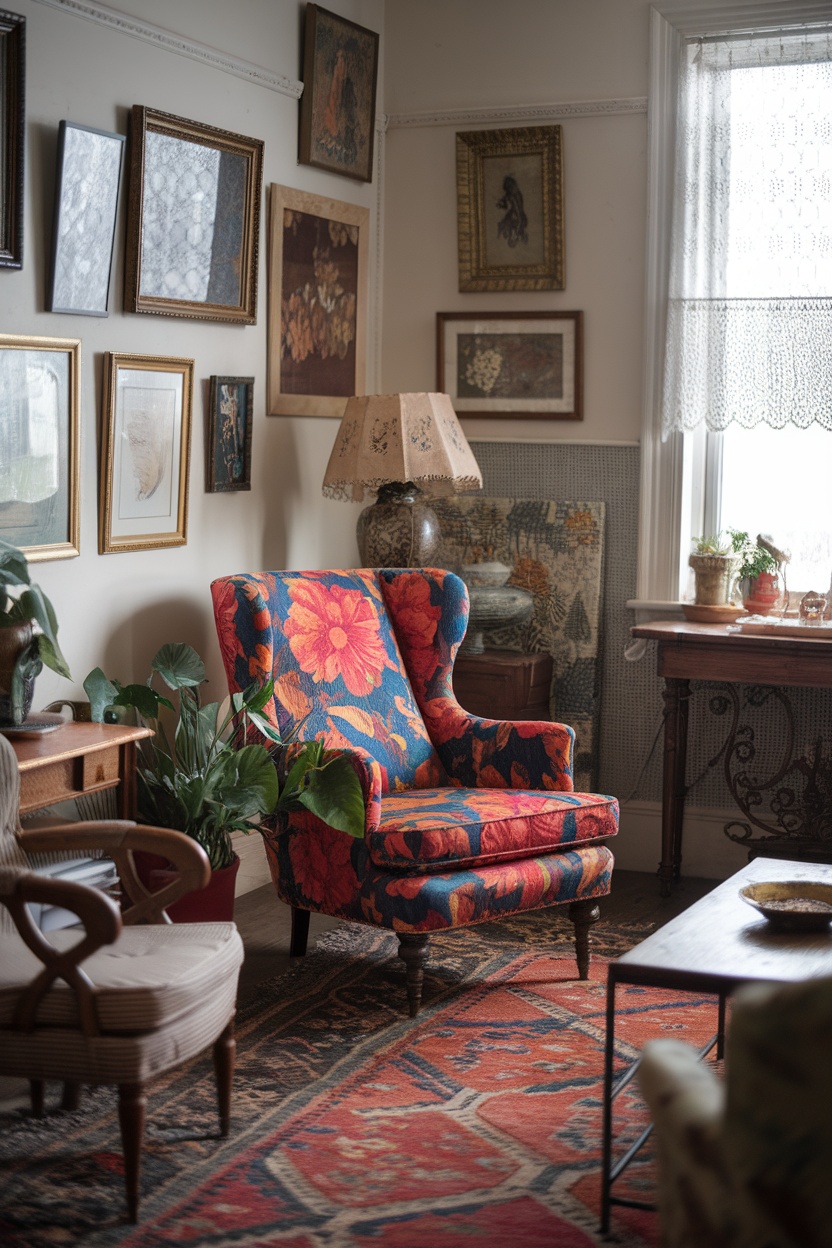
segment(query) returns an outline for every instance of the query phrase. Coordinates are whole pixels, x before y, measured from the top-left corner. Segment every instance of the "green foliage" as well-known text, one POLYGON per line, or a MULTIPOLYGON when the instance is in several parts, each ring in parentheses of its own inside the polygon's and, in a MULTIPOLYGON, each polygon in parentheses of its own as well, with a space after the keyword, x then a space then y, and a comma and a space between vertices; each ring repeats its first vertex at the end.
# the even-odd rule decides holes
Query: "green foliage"
POLYGON ((745 531, 729 528, 725 534, 721 533, 714 535, 695 538, 693 545, 693 554, 716 556, 734 556, 740 560, 736 580, 756 577, 762 572, 773 572, 777 570, 777 563, 769 551, 755 543, 745 531))
POLYGON ((147 683, 126 685, 108 679, 100 668, 93 669, 84 682, 94 721, 118 718, 119 708, 130 709, 155 732, 153 737, 141 742, 138 775, 140 820, 182 831, 201 843, 215 869, 233 861, 232 831, 250 832, 261 820, 286 810, 306 808, 330 825, 359 838, 364 832, 364 805, 360 784, 349 760, 342 756, 325 760, 322 742, 310 741, 298 746, 296 756, 283 777, 289 743, 262 712, 274 694, 271 681, 231 695, 224 711, 219 702, 201 704, 198 688, 206 681, 204 664, 192 647, 180 642, 163 646, 154 657, 147 683), (152 686, 155 677, 178 697, 176 702, 152 686), (249 743, 252 726, 268 744, 249 743), (172 715, 176 718, 172 738, 166 726, 172 715))
POLYGON ((33 625, 33 633, 30 641, 21 651, 11 675, 9 694, 12 719, 16 723, 22 722, 23 716, 26 680, 37 676, 45 665, 60 675, 71 679, 71 673, 57 641, 58 626, 54 608, 39 586, 31 583, 27 559, 23 552, 0 538, 0 629, 29 624, 33 625))

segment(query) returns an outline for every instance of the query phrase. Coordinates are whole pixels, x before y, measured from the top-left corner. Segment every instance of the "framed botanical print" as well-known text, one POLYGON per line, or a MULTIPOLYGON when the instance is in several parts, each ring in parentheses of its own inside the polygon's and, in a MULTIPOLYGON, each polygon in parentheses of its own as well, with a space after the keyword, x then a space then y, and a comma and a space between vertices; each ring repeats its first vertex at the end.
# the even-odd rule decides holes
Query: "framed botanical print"
POLYGON ((186 545, 191 412, 194 362, 189 359, 108 353, 105 357, 104 408, 99 525, 99 554, 186 545))
POLYGON ((25 17, 0 9, 0 267, 20 269, 23 264, 24 158, 25 146, 25 17))
POLYGON ((124 310, 250 324, 256 322, 258 238, 264 142, 136 105, 132 109, 124 310))
POLYGON ((565 289, 562 129, 559 125, 457 133, 456 137, 458 221, 459 290, 464 292, 565 289))
POLYGON ((304 43, 303 92, 300 103, 299 161, 362 181, 372 180, 379 35, 315 4, 307 3, 304 43))
POLYGON ((274 184, 270 188, 269 314, 268 339, 268 414, 275 415, 342 416, 348 398, 365 390, 369 210, 274 184))
POLYGON ((59 122, 58 161, 50 278, 47 302, 47 311, 107 317, 115 233, 125 136, 64 121, 59 122))
POLYGON ((79 554, 79 432, 81 344, 79 339, 69 339, 0 335, 0 537, 23 549, 30 562, 72 557, 79 554))
POLYGON ((206 442, 206 492, 231 492, 251 489, 251 458, 254 378, 210 376, 208 431, 206 442))
POLYGON ((576 420, 583 419, 583 313, 538 311, 491 313, 437 313, 437 389, 448 394, 458 415, 576 420))

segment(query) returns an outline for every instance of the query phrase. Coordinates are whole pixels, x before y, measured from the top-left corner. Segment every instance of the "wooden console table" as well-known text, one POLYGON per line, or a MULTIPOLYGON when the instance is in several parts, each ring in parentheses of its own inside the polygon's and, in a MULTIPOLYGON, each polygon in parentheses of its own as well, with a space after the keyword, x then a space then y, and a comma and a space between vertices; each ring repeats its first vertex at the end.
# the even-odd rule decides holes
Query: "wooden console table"
POLYGON ((36 736, 13 736, 9 738, 17 756, 21 782, 20 814, 24 815, 52 804, 109 789, 116 789, 118 818, 136 818, 136 741, 153 734, 149 728, 71 721, 51 732, 36 736))
POLYGON ((688 711, 691 679, 731 683, 832 689, 832 639, 761 636, 727 632, 725 625, 697 624, 681 621, 656 621, 631 628, 632 637, 657 641, 657 671, 664 679, 665 717, 662 798, 662 840, 659 872, 662 895, 668 895, 674 880, 680 876, 685 792, 688 711))

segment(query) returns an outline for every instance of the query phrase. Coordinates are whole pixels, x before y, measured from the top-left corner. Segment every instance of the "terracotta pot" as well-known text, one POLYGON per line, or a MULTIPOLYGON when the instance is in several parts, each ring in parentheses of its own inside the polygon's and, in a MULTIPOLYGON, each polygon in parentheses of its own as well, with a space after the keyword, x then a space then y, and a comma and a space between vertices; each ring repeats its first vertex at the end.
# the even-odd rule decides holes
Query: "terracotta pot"
POLYGON ((10 694, 12 674, 19 655, 32 642, 33 628, 31 623, 25 622, 0 629, 0 725, 13 726, 20 723, 30 712, 33 700, 35 683, 34 676, 24 680, 24 703, 22 716, 16 719, 12 714, 10 694))
MULTIPOLYGON (((240 858, 236 854, 230 866, 213 870, 208 885, 181 898, 168 908, 167 912, 171 920, 175 923, 233 921, 236 877, 240 866, 240 858)), ((137 850, 134 855, 136 872, 141 882, 152 892, 158 891, 177 876, 168 860, 161 856, 137 850)))
POLYGON ((763 572, 756 577, 744 579, 742 583, 743 595, 743 606, 747 612, 760 615, 766 615, 777 609, 782 604, 782 597, 777 573, 763 572))

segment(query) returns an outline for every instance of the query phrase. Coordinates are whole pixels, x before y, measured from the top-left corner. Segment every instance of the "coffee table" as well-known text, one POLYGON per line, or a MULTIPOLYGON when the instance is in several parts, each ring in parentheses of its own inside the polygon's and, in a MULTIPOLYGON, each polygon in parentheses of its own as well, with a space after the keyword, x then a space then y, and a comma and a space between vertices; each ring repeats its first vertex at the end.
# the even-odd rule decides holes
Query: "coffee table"
POLYGON ((613 1083, 615 988, 622 983, 717 995, 717 1032, 699 1053, 702 1058, 716 1047, 716 1057, 723 1056, 726 1000, 739 985, 755 981, 796 982, 832 974, 832 927, 818 933, 778 933, 763 916, 739 896, 739 888, 756 881, 809 880, 832 884, 832 865, 758 858, 608 966, 603 1114, 601 1232, 608 1232, 611 1205, 653 1209, 648 1203, 613 1196, 611 1187, 645 1142, 652 1128, 648 1126, 620 1158, 612 1162, 612 1102, 637 1073, 638 1059, 613 1083))

